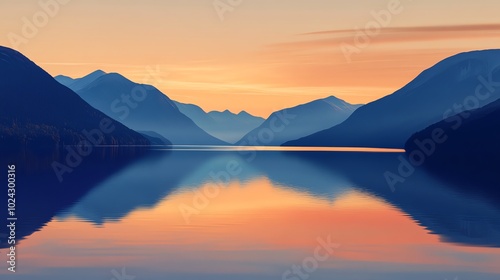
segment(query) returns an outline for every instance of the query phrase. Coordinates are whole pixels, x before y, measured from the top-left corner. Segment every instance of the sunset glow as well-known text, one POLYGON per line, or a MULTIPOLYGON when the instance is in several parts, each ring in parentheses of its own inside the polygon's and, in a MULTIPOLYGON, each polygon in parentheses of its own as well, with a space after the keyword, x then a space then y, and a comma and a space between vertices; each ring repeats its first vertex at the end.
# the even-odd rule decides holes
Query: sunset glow
POLYGON ((0 45, 15 47, 53 75, 62 74, 78 78, 100 68, 107 72, 118 72, 135 81, 153 84, 174 100, 200 105, 205 111, 230 109, 233 113, 243 110, 264 117, 276 110, 332 95, 353 103, 367 103, 397 90, 425 69, 453 54, 474 49, 498 48, 499 42, 498 1, 484 0, 481 5, 467 1, 399 1, 398 12, 380 24, 383 28, 347 60, 340 47, 344 44, 354 45, 358 32, 377 18, 373 15, 383 13, 391 2, 386 0, 337 1, 321 0, 303 2, 248 0, 224 14, 222 21, 211 1, 186 0, 164 1, 134 1, 130 0, 86 1, 72 0, 58 8, 57 12, 33 32, 26 29, 24 18, 32 22, 33 16, 43 9, 37 1, 9 1, 1 4, 0 15, 4 20, 0 28, 0 45), (22 42, 11 39, 16 35, 23 37, 22 42), (23 29, 31 38, 24 39, 23 29))

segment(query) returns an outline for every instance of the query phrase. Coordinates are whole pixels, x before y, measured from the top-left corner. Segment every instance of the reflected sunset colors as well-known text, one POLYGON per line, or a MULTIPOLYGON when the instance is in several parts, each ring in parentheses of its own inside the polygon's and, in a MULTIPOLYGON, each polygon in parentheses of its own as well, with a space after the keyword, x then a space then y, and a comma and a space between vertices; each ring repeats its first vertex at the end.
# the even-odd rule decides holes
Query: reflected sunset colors
MULTIPOLYGON (((488 85, 498 77, 498 51, 474 52, 439 61, 461 52, 498 48, 500 0, 427 0, 318 0, 300 1, 278 0, 166 0, 30 0, 0 2, 0 41, 2 66, 5 105, 3 148, 19 147, 19 151, 0 157, 3 166, 16 164, 16 274, 0 268, 0 279, 29 280, 307 280, 396 280, 499 280, 500 270, 500 198, 497 162, 484 169, 473 164, 462 170, 453 166, 439 170, 423 163, 440 154, 435 140, 421 152, 423 159, 419 164, 409 163, 405 150, 371 147, 402 147, 408 137, 447 116, 451 109, 472 100, 469 91, 485 85, 481 78, 488 72, 488 85), (25 22, 46 16, 47 22, 27 36, 25 22), (105 131, 101 125, 109 116, 127 127, 105 131), (366 44, 359 44, 359 31, 375 24, 366 44), (213 4, 223 1, 234 4, 222 17, 213 4), (296 106, 301 110, 281 117, 277 111, 296 106), (276 118, 263 121, 275 111, 284 128, 274 129, 276 118), (144 90, 140 108, 134 95, 138 88, 144 90), (293 145, 310 147, 279 147, 298 138, 305 140, 293 145), (268 132, 270 141, 247 141, 268 132), (321 249, 329 255, 320 261, 316 253, 321 249), (12 35, 24 35, 22 42, 12 42, 12 35), (52 3, 50 17, 41 6, 52 3), (391 2, 399 5, 396 12, 387 10, 391 2), (87 148, 90 139, 92 151, 85 153, 78 149, 87 148), (388 97, 411 80, 409 86, 388 97), (301 266, 307 274, 295 273, 301 266)), ((0 254, 7 260, 8 240, 0 231, 0 254)), ((497 121, 482 126, 477 131, 496 133, 497 121)), ((472 146, 467 142, 449 154, 458 155, 472 146)), ((6 221, 10 212, 1 209, 0 219, 6 221)), ((485 139, 498 139, 487 135, 476 142, 482 147, 485 139)))
MULTIPOLYGON (((148 181, 138 171, 149 170, 156 182, 162 176, 166 188, 171 188, 174 181, 171 176, 165 163, 177 161, 176 157, 189 157, 189 152, 174 152, 169 154, 134 164, 99 184, 76 204, 60 213, 41 229, 22 241, 19 253, 26 268, 20 275, 35 273, 43 276, 43 271, 58 271, 60 279, 72 273, 88 277, 92 275, 108 275, 106 271, 125 267, 128 273, 144 279, 161 279, 160 275, 168 275, 168 279, 195 279, 202 276, 210 279, 238 277, 245 279, 255 277, 262 279, 282 279, 282 274, 294 264, 300 264, 306 258, 313 255, 319 238, 328 239, 340 245, 327 260, 319 263, 318 269, 313 272, 314 279, 329 279, 333 275, 355 279, 369 275, 377 279, 400 273, 416 279, 425 275, 439 276, 473 275, 490 279, 487 275, 499 273, 500 251, 495 248, 443 242, 443 237, 422 225, 410 215, 382 198, 356 187, 346 179, 319 181, 324 179, 318 178, 318 184, 332 183, 330 195, 320 195, 314 187, 303 189, 297 188, 301 183, 287 185, 276 181, 276 171, 264 170, 268 175, 242 164, 243 172, 224 185, 218 184, 209 176, 198 176, 207 173, 202 166, 216 166, 238 157, 224 153, 206 153, 206 161, 198 159, 200 166, 186 176, 158 202, 111 214, 112 209, 121 207, 121 195, 110 191, 117 186, 122 189, 142 189, 144 196, 152 195, 148 189, 148 181), (130 176, 144 179, 145 185, 136 185, 130 176), (123 180, 130 182, 127 186, 123 180)), ((283 159, 272 154, 259 154, 259 158, 275 164, 283 159)), ((288 162, 279 167, 294 172, 293 164, 288 162)), ((307 163, 301 159, 303 170, 307 170, 307 163)))

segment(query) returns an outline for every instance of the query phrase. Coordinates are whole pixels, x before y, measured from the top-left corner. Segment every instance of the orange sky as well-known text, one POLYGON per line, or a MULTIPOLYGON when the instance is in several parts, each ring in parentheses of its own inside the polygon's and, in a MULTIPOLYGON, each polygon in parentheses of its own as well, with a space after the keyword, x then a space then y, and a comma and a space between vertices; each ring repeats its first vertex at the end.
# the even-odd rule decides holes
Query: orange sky
POLYGON ((500 2, 495 0, 461 1, 402 0, 393 10, 387 9, 392 0, 365 0, 351 1, 329 0, 245 0, 219 16, 211 0, 170 0, 166 1, 100 0, 27 0, 23 1, 1 1, 0 6, 1 23, 0 30, 0 44, 18 49, 54 76, 60 74, 79 77, 99 68, 107 72, 118 72, 137 82, 147 82, 156 86, 174 100, 198 104, 207 111, 229 109, 235 113, 243 110, 265 117, 273 111, 331 95, 335 95, 352 103, 366 103, 391 93, 408 82, 423 70, 444 58, 462 51, 496 48, 500 45, 500 19, 497 14, 500 2), (390 19, 377 25, 385 27, 380 30, 371 30, 370 42, 364 45, 354 44, 357 32, 365 33, 365 26, 374 26, 374 13, 390 14, 390 19), (357 52, 347 59, 340 49, 347 44, 357 47, 357 52), (69 3, 53 5, 49 16, 39 3, 60 3, 56 1, 69 3), (28 30, 26 22, 33 23, 36 30, 28 30))

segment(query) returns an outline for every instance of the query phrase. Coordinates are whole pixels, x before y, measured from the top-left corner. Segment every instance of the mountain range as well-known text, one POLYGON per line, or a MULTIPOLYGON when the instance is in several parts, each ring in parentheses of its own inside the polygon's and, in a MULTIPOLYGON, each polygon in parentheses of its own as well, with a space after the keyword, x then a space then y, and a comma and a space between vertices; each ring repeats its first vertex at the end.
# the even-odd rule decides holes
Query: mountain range
POLYGON ((108 144, 121 145, 149 145, 150 143, 147 139, 138 133, 111 119, 106 115, 91 106, 71 90, 57 82, 46 72, 19 52, 5 47, 0 47, 0 146, 9 150, 25 150, 29 148, 52 150, 67 145, 78 145, 84 140, 95 140, 93 144, 104 145, 108 144))
POLYGON ((212 136, 199 127, 189 118, 180 112, 176 104, 169 98, 155 87, 150 85, 140 84, 131 81, 118 73, 108 73, 98 70, 82 78, 74 79, 64 76, 55 77, 60 83, 75 91, 78 95, 95 108, 135 130, 155 132, 177 145, 226 145, 227 143, 212 136))
POLYGON ((187 104, 174 101, 181 112, 190 118, 201 128, 213 136, 232 144, 234 144, 250 131, 256 128, 266 120, 262 118, 254 116, 244 111, 237 114, 232 113, 228 109, 222 112, 216 111, 205 112, 203 109, 196 105, 192 104, 187 104))
POLYGON ((477 150, 476 159, 482 158, 480 154, 491 155, 490 151, 480 149, 486 146, 497 150, 495 129, 499 107, 497 89, 500 82, 500 50, 473 51, 449 57, 423 72, 400 90, 366 105, 354 105, 332 96, 275 112, 265 119, 253 116, 244 111, 235 114, 227 110, 223 112, 206 112, 196 105, 175 102, 153 86, 133 82, 118 73, 108 73, 98 70, 78 79, 60 75, 54 78, 17 51, 0 47, 0 87, 0 139, 5 146, 49 146, 74 145, 89 137, 87 132, 99 128, 101 121, 109 119, 108 125, 114 127, 113 131, 104 135, 102 144, 133 145, 145 145, 171 142, 178 145, 226 145, 230 143, 240 145, 268 145, 411 148, 415 139, 429 134, 437 127, 441 127, 449 134, 451 140, 443 145, 442 152, 451 155, 454 151, 471 145, 477 150), (456 131, 450 123, 460 120, 461 129, 456 131))
POLYGON ((487 98, 483 98, 488 90, 497 85, 498 77, 500 73, 500 50, 485 50, 462 53, 448 58, 427 69, 407 85, 392 94, 370 103, 358 109, 344 122, 336 126, 285 144, 292 146, 342 146, 365 147, 400 148, 404 147, 406 140, 414 133, 446 118, 465 110, 469 106, 481 107, 498 99, 499 95, 492 95, 487 98), (477 93, 479 88, 481 93, 477 93))
POLYGON ((317 100, 291 108, 280 110, 271 114, 269 118, 258 127, 246 134, 238 143, 240 145, 266 145, 271 146, 280 145, 288 141, 294 140, 340 124, 358 109, 362 105, 353 105, 333 96, 317 100))

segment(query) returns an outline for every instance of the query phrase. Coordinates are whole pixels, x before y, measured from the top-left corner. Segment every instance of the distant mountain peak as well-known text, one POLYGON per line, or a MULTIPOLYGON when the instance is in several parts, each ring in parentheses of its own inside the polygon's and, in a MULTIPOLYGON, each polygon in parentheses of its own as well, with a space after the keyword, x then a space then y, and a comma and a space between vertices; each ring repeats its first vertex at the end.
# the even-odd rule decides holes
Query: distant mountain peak
POLYGON ((84 78, 91 78, 96 79, 107 74, 107 73, 101 70, 96 70, 92 72, 83 77, 84 78))
POLYGON ((116 72, 110 72, 112 73, 108 73, 102 76, 106 76, 107 78, 114 79, 123 79, 129 81, 130 81, 129 79, 122 75, 116 72))
POLYGON ((279 132, 274 133, 272 140, 261 142, 261 144, 273 146, 282 144, 288 141, 296 139, 324 130, 341 123, 349 117, 359 106, 350 104, 333 96, 324 98, 311 101, 307 103, 298 105, 294 107, 283 109, 275 112, 259 127, 250 132, 240 139, 239 144, 244 145, 248 145, 252 139, 263 139, 259 134, 264 129, 268 129, 274 125, 284 116, 288 116, 290 118, 283 122, 279 132))
POLYGON ((327 97, 322 100, 333 101, 338 101, 345 102, 345 101, 333 95, 331 95, 327 97))
POLYGON ((238 114, 235 114, 228 110, 222 112, 218 111, 214 111, 206 112, 198 106, 191 104, 186 104, 175 102, 175 103, 181 112, 190 118, 200 127, 210 134, 229 143, 234 143, 250 131, 256 128, 264 122, 263 118, 253 116, 243 111, 238 114))
POLYGON ((101 77, 107 75, 104 71, 100 70, 96 70, 82 77, 73 79, 73 78, 63 75, 59 75, 54 77, 58 82, 70 88, 75 91, 82 89, 101 77))
POLYGON ((95 86, 98 84, 107 84, 116 86, 121 84, 124 85, 134 84, 135 83, 124 76, 120 74, 115 72, 110 72, 112 73, 105 73, 104 75, 91 77, 93 76, 88 76, 90 81, 93 81, 87 85, 91 86, 95 86))
POLYGON ((208 112, 208 114, 214 115, 218 114, 229 115, 236 115, 234 114, 228 109, 225 109, 227 110, 221 111, 213 110, 208 112))
POLYGON ((53 78, 57 78, 68 79, 74 79, 68 76, 64 75, 60 74, 62 75, 58 75, 53 78))
POLYGON ((327 97, 319 100, 324 101, 329 103, 333 103, 339 105, 347 105, 345 104, 353 105, 364 105, 362 104, 352 104, 344 100, 333 95, 327 97))
POLYGON ((101 75, 108 74, 104 71, 99 69, 97 70, 96 70, 89 74, 90 75, 98 74, 101 75))
POLYGON ((70 76, 62 75, 63 74, 55 76, 54 78, 59 79, 70 79, 75 80, 92 79, 94 80, 102 76, 107 74, 107 73, 101 70, 96 70, 92 72, 79 78, 71 78, 70 76))

